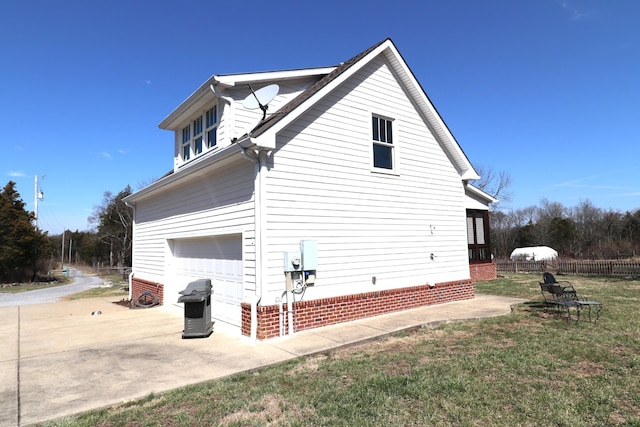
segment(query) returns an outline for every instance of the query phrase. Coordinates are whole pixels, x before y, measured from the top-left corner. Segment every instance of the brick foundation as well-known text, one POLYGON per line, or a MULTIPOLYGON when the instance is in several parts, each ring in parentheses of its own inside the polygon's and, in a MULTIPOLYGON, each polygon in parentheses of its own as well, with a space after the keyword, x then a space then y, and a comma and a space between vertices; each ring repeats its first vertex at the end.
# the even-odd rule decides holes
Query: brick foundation
POLYGON ((486 281, 496 279, 497 275, 496 264, 494 263, 481 263, 477 264, 470 264, 470 277, 473 282, 482 281, 486 281))
MULTIPOLYGON (((438 283, 434 288, 427 285, 349 295, 315 300, 296 302, 294 306, 294 331, 301 331, 388 313, 425 306, 460 300, 473 299, 475 292, 472 280, 438 283)), ((257 339, 263 340, 279 336, 280 331, 279 326, 280 318, 278 305, 257 306, 257 339)), ((250 337, 251 325, 251 305, 247 303, 242 303, 242 334, 250 337)), ((288 330, 288 320, 285 314, 284 323, 284 330, 288 330)), ((287 304, 284 304, 284 311, 287 311, 287 304)))
POLYGON ((145 291, 149 291, 158 297, 160 304, 163 305, 164 287, 162 284, 141 279, 134 276, 132 279, 131 288, 131 294, 134 299, 138 296, 145 291))

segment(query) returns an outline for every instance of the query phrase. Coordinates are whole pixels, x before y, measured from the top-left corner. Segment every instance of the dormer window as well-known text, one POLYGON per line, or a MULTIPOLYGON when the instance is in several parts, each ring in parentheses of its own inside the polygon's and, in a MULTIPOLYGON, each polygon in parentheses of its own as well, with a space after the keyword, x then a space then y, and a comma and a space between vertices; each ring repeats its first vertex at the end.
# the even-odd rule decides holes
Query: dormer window
POLYGON ((206 120, 207 148, 211 149, 217 147, 217 127, 218 123, 217 110, 217 106, 215 106, 207 110, 205 114, 206 120))
POLYGON ((209 150, 217 148, 217 134, 218 120, 217 105, 214 106, 205 111, 200 115, 192 119, 189 125, 182 129, 181 152, 182 161, 186 162, 200 155, 209 150))
POLYGON ((183 161, 188 161, 191 157, 191 147, 190 126, 188 126, 182 129, 182 155, 183 161))
POLYGON ((202 121, 202 117, 197 117, 193 122, 194 144, 194 153, 196 156, 202 153, 203 148, 202 121))

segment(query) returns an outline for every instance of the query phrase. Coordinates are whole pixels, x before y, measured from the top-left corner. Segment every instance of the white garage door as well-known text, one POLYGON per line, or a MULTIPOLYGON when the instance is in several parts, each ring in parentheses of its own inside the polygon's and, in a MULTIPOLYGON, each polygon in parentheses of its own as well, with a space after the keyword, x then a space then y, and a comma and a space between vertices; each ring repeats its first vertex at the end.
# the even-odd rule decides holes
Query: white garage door
POLYGON ((241 307, 243 282, 241 235, 223 237, 175 240, 173 253, 175 273, 180 276, 192 277, 196 279, 205 278, 211 279, 213 287, 212 304, 212 317, 237 326, 241 326, 241 307))

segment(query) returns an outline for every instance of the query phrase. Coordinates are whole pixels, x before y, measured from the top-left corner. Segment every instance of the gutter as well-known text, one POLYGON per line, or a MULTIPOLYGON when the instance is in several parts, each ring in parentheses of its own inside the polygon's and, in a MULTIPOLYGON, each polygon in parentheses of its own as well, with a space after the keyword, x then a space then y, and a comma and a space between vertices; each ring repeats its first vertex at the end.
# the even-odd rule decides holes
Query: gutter
MULTIPOLYGON (((210 89, 218 99, 221 99, 229 105, 229 111, 225 114, 220 113, 219 116, 220 118, 225 117, 225 127, 228 127, 230 131, 235 131, 235 104, 233 98, 224 94, 218 89, 218 85, 223 85, 217 77, 213 76, 212 78, 213 82, 209 86, 210 89)), ((223 123, 219 123, 220 126, 223 123)))

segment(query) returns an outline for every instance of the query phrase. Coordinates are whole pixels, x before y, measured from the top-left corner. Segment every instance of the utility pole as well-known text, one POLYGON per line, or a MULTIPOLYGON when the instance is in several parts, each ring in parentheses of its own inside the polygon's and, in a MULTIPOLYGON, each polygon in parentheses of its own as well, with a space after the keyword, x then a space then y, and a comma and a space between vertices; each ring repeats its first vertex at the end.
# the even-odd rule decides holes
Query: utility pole
MULTIPOLYGON (((44 198, 44 194, 43 192, 39 190, 38 181, 38 175, 35 175, 34 184, 34 216, 35 224, 34 224, 37 229, 38 225, 38 200, 42 200, 44 198)), ((43 178, 44 180, 44 175, 43 178)))
POLYGON ((35 226, 37 229, 38 223, 38 177, 39 176, 35 175, 34 186, 34 214, 35 226))

